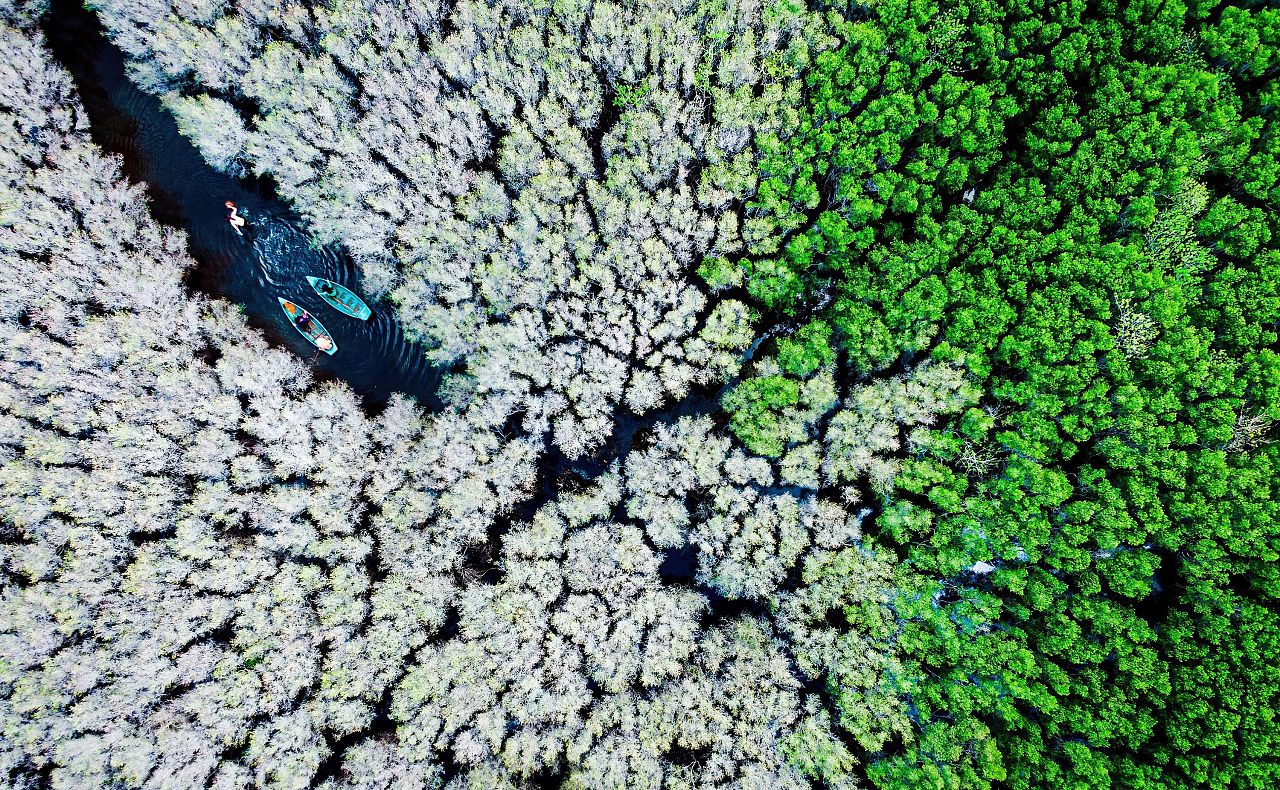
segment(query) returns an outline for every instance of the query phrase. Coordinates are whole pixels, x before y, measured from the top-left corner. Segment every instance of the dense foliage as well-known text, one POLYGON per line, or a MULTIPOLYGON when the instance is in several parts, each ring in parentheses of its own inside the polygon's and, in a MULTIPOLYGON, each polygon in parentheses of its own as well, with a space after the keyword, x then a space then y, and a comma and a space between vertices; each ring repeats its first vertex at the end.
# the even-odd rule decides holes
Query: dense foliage
MULTIPOLYGON (((549 438, 571 458, 593 451, 608 439, 620 409, 643 413, 737 371, 737 355, 752 337, 726 320, 720 333, 706 327, 714 307, 690 275, 703 255, 732 255, 742 248, 739 207, 754 185, 754 135, 786 127, 799 100, 799 71, 828 39, 820 22, 794 9, 739 2, 551 3, 299 3, 280 0, 193 3, 92 1, 128 54, 143 85, 163 95, 184 130, 219 167, 269 176, 301 210, 321 239, 341 241, 361 265, 369 287, 388 292, 408 332, 426 344, 432 360, 462 367, 449 390, 455 400, 491 396, 519 416, 522 430, 549 438)), ((742 323, 746 313, 721 306, 742 323)))
MULTIPOLYGON (((841 45, 815 59, 801 123, 791 137, 764 136, 761 188, 750 206, 747 288, 762 308, 805 321, 777 344, 775 363, 725 397, 735 432, 755 451, 774 456, 808 437, 785 412, 806 380, 833 354, 850 382, 929 359, 961 364, 982 398, 920 436, 882 499, 874 535, 897 552, 910 576, 894 604, 905 679, 893 688, 911 703, 918 736, 899 754, 886 753, 870 770, 874 782, 892 786, 1102 786, 1194 785, 1272 787, 1280 780, 1274 712, 1280 701, 1280 673, 1276 669, 1277 449, 1264 438, 1279 413, 1276 342, 1280 281, 1274 117, 1280 13, 1271 8, 1161 4, 946 4, 889 1, 836 26, 841 45)), ((838 415, 826 430, 828 466, 842 453, 832 434, 838 415)))
POLYGON ((149 218, 144 197, 91 142, 71 83, 40 42, 41 3, 0 0, 0 254, 9 287, 0 314, 0 784, 33 787, 698 788, 1274 787, 1280 783, 1279 448, 1271 439, 1280 411, 1280 135, 1275 133, 1280 12, 1262 3, 876 0, 862 5, 738 0, 370 2, 95 0, 87 4, 213 167, 270 177, 322 240, 342 243, 448 377, 439 414, 400 397, 367 412, 343 384, 313 384, 303 362, 268 346, 231 305, 187 292, 182 236, 149 218))

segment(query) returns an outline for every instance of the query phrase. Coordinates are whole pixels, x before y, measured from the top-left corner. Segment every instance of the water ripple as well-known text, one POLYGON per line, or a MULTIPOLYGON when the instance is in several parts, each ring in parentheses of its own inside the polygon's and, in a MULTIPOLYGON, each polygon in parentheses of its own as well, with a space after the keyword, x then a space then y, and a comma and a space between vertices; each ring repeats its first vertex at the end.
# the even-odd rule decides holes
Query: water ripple
POLYGON ((57 57, 72 73, 87 111, 94 140, 103 148, 122 157, 124 171, 131 179, 146 183, 156 219, 187 231, 188 245, 199 266, 187 278, 194 289, 244 305, 249 321, 270 339, 310 361, 320 376, 341 378, 370 402, 382 402, 393 392, 403 392, 433 406, 441 372, 426 362, 422 347, 408 341, 389 304, 368 299, 374 315, 363 323, 338 312, 323 302, 304 279, 308 274, 334 280, 363 295, 360 273, 350 258, 331 247, 316 245, 298 216, 266 187, 250 185, 212 169, 178 130, 173 118, 154 97, 140 90, 127 77, 122 53, 105 39, 90 12, 52 14, 46 29, 57 57), (276 302, 281 295, 313 312, 333 335, 339 349, 335 356, 322 355, 293 329, 276 302), (224 200, 234 200, 248 223, 243 237, 236 234, 227 221, 224 200))

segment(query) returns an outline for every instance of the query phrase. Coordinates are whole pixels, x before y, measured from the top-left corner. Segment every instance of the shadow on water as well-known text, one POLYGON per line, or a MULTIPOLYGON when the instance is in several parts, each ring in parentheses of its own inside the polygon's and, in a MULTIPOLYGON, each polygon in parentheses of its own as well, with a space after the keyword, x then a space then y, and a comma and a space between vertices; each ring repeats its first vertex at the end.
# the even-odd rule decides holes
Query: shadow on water
POLYGON ((187 231, 189 251, 199 264, 186 279, 194 290, 244 306, 249 322, 275 344, 286 347, 310 363, 319 379, 342 379, 371 404, 383 403, 394 391, 409 394, 428 407, 439 407, 436 391, 442 373, 425 359, 422 347, 408 341, 389 304, 372 302, 373 316, 365 323, 338 313, 319 298, 304 279, 309 274, 334 280, 361 294, 359 270, 351 260, 335 248, 314 244, 297 214, 275 197, 267 183, 242 181, 214 170, 177 128, 175 121, 155 97, 141 90, 127 78, 124 54, 107 40, 96 17, 73 0, 54 0, 43 24, 55 57, 71 72, 89 119, 92 137, 100 147, 123 158, 122 170, 130 179, 146 184, 153 216, 161 222, 187 231), (279 295, 296 302, 320 319, 335 339, 339 350, 331 357, 321 353, 295 330, 276 302, 279 295), (243 238, 227 224, 224 200, 234 200, 249 223, 243 238))

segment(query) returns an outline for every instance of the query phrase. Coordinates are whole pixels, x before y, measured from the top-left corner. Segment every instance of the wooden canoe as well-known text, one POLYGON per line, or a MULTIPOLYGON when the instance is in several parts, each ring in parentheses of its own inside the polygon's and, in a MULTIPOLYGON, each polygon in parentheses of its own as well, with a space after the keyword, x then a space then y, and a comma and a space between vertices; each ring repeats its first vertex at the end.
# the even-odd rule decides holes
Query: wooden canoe
POLYGON ((279 303, 295 329, 319 349, 331 355, 337 351, 337 345, 333 338, 315 316, 308 314, 310 318, 309 329, 305 330, 298 326, 296 320, 299 315, 306 312, 305 309, 279 296, 278 299, 279 303), (328 348, 323 344, 327 341, 328 348))
POLYGON ((336 309, 345 314, 360 320, 367 320, 371 314, 371 309, 354 292, 335 282, 318 277, 308 276, 307 280, 315 291, 323 300, 336 309), (332 289, 332 293, 322 290, 322 286, 327 286, 332 289))

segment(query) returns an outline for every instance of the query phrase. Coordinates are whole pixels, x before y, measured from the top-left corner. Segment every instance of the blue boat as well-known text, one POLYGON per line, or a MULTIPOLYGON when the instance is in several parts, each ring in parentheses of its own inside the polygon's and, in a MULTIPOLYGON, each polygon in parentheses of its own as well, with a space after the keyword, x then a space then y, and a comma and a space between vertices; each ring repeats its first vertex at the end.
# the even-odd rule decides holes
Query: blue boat
POLYGON ((325 302, 346 315, 362 320, 367 320, 371 314, 371 309, 353 292, 338 283, 325 279, 311 276, 307 276, 307 280, 315 291, 325 302))

